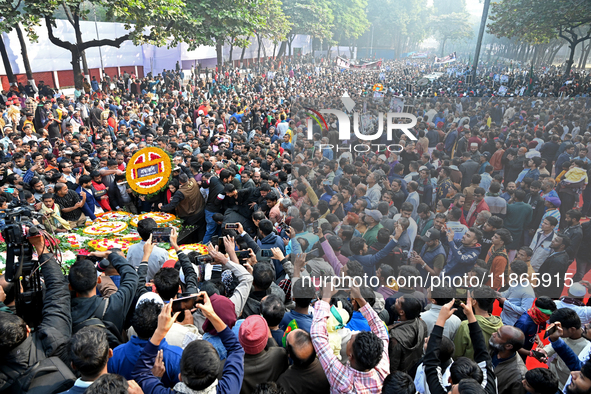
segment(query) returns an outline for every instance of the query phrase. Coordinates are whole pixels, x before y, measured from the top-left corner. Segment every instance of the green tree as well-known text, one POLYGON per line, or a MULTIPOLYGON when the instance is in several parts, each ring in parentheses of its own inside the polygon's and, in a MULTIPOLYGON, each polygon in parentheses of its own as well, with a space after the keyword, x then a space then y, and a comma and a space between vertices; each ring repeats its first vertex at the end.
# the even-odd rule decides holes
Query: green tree
POLYGON ((570 49, 570 55, 566 63, 565 76, 569 75, 572 66, 577 45, 591 38, 591 2, 587 0, 503 0, 492 4, 492 14, 490 18, 492 22, 488 26, 489 32, 499 37, 515 38, 530 44, 540 44, 549 43, 552 39, 561 38, 568 42, 570 49))
POLYGON ((331 0, 331 6, 334 19, 332 30, 332 38, 337 45, 345 44, 353 48, 353 43, 368 29, 369 23, 367 18, 366 11, 368 4, 367 0, 331 0))
POLYGON ((461 13, 466 11, 466 4, 465 0, 433 0, 433 9, 435 15, 444 15, 452 13, 461 13))
MULTIPOLYGON (((22 0, 15 1, 11 0, 4 0, 0 2, 0 14, 2 17, 0 20, 0 34, 9 32, 15 29, 21 48, 21 53, 27 79, 31 82, 33 86, 35 85, 32 72, 30 65, 25 39, 21 25, 23 25, 28 37, 31 41, 36 42, 38 38, 33 27, 39 25, 39 17, 25 13, 23 9, 24 4, 22 0)), ((10 82, 16 82, 16 78, 15 80, 10 82)), ((12 70, 10 70, 12 75, 13 78, 12 70)))
POLYGON ((373 34, 377 39, 377 41, 390 48, 394 48, 397 56, 412 48, 416 48, 428 35, 428 23, 424 22, 429 18, 430 13, 427 4, 427 0, 373 0, 368 3, 368 18, 371 22, 374 30, 373 34))
POLYGON ((289 15, 292 26, 290 31, 287 36, 288 56, 292 55, 292 44, 297 34, 303 34, 322 39, 332 39, 332 34, 331 30, 334 18, 333 13, 328 2, 324 0, 283 0, 283 10, 284 14, 289 15))
POLYGON ((266 7, 267 0, 187 0, 187 8, 190 14, 199 23, 192 32, 192 45, 214 45, 216 48, 218 66, 222 66, 223 62, 222 54, 222 50, 224 42, 232 42, 242 37, 251 37, 256 29, 264 25, 265 21, 261 11, 266 7))
POLYGON ((268 39, 276 45, 287 39, 287 34, 291 31, 292 27, 289 16, 284 13, 282 9, 282 2, 278 0, 267 0, 267 5, 261 10, 265 23, 254 31, 258 44, 257 59, 260 59, 262 43, 263 39, 268 39))
POLYGON ((53 44, 66 50, 71 53, 71 62, 74 74, 75 87, 79 90, 83 88, 83 80, 80 67, 80 58, 86 49, 103 46, 119 47, 124 41, 131 40, 136 44, 146 43, 161 46, 168 44, 172 46, 177 44, 181 41, 188 41, 196 25, 195 21, 189 18, 183 0, 91 0, 84 3, 100 5, 105 9, 109 18, 117 22, 124 23, 128 32, 117 39, 105 39, 83 40, 79 21, 86 19, 89 12, 88 7, 82 7, 83 0, 25 0, 25 10, 28 14, 40 16, 45 22, 49 38, 53 44), (66 12, 67 19, 74 29, 76 40, 72 43, 56 36, 55 31, 55 12, 60 7, 66 12))
POLYGON ((444 56, 445 48, 446 41, 460 41, 470 39, 474 33, 471 25, 468 20, 470 16, 466 13, 451 13, 444 15, 434 15, 430 24, 433 30, 437 35, 441 43, 441 56, 444 56))

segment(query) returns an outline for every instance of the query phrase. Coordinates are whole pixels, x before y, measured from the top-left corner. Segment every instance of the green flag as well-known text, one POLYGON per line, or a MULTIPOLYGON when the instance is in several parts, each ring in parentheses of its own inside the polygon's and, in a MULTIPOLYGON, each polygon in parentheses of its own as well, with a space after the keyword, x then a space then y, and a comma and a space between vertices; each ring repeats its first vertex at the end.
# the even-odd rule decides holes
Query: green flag
POLYGON ((282 339, 282 344, 284 348, 288 345, 287 344, 286 340, 287 336, 290 332, 295 330, 299 328, 295 319, 292 319, 286 328, 284 332, 284 335, 282 339))
POLYGON ((525 94, 529 96, 533 87, 534 76, 533 71, 533 62, 531 65, 529 76, 529 81, 528 88, 525 94))

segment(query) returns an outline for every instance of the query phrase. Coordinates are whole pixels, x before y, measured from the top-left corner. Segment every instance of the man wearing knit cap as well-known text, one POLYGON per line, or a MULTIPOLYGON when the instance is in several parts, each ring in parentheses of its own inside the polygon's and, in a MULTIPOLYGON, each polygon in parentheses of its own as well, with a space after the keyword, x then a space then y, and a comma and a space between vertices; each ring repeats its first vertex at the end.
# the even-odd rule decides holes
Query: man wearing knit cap
POLYGON ((316 301, 315 306, 314 319, 311 330, 312 342, 324 371, 331 386, 331 393, 351 393, 356 392, 362 394, 380 392, 385 378, 390 372, 390 365, 388 351, 389 337, 385 326, 377 314, 361 295, 360 288, 351 287, 351 298, 355 300, 360 308, 359 310, 369 323, 372 332, 362 331, 352 336, 347 345, 346 351, 349 361, 347 365, 341 364, 334 354, 330 345, 326 326, 328 317, 331 315, 329 302, 334 293, 330 286, 326 286, 323 290, 322 300, 316 301))
POLYGON ((474 142, 473 141, 470 145, 469 151, 472 156, 472 160, 478 163, 480 163, 480 157, 481 155, 479 151, 478 150, 479 146, 478 143, 474 142))
MULTIPOLYGON (((230 299, 218 294, 212 294, 210 298, 214 311, 229 328, 233 328, 236 323, 237 318, 236 316, 234 303, 230 299)), ((205 320, 202 326, 203 332, 204 332, 203 339, 211 343, 214 347, 223 361, 227 356, 227 351, 212 324, 209 320, 205 320)))
POLYGON ((239 329, 239 341, 245 351, 244 366, 244 378, 240 394, 250 394, 258 384, 271 381, 275 382, 282 373, 286 371, 288 366, 286 349, 277 346, 270 333, 266 320, 261 315, 251 315, 242 322, 239 329))

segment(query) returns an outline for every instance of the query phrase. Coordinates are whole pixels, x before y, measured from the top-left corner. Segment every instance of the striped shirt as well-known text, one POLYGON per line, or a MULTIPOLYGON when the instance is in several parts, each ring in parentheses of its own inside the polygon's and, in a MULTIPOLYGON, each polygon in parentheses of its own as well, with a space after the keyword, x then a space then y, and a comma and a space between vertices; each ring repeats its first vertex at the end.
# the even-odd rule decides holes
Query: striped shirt
POLYGON ((560 223, 561 215, 559 209, 554 209, 552 210, 546 210, 545 214, 544 214, 540 223, 539 228, 540 230, 542 227, 542 223, 544 219, 550 216, 555 217, 558 221, 557 225, 552 229, 557 232, 560 223))
POLYGON ((323 369, 331 386, 330 394, 345 393, 369 394, 381 392, 384 379, 390 372, 388 350, 389 337, 385 326, 369 303, 359 310, 368 322, 371 329, 383 342, 382 358, 376 367, 368 372, 363 372, 353 369, 349 364, 343 365, 334 354, 330 345, 326 326, 328 318, 331 314, 329 304, 320 300, 315 303, 314 317, 310 332, 313 344, 323 369))

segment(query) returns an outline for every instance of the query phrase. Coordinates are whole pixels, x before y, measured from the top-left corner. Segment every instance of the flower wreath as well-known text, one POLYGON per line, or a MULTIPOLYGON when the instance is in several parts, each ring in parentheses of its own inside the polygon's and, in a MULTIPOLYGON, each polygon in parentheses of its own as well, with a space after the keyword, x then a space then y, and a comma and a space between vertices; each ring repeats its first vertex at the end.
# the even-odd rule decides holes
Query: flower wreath
POLYGON ((157 194, 167 187, 170 181, 172 174, 172 162, 169 154, 160 148, 150 147, 146 147, 135 153, 129 161, 126 170, 126 177, 129 187, 138 194, 149 196, 157 194))
POLYGON ((89 235, 104 235, 116 233, 123 231, 129 226, 126 222, 116 221, 112 221, 110 222, 102 222, 94 223, 91 225, 84 228, 83 233, 89 235))
POLYGON ((150 218, 154 219, 157 224, 168 223, 177 219, 175 215, 163 212, 149 212, 135 216, 130 220, 130 224, 135 227, 137 227, 138 221, 146 218, 150 218))

